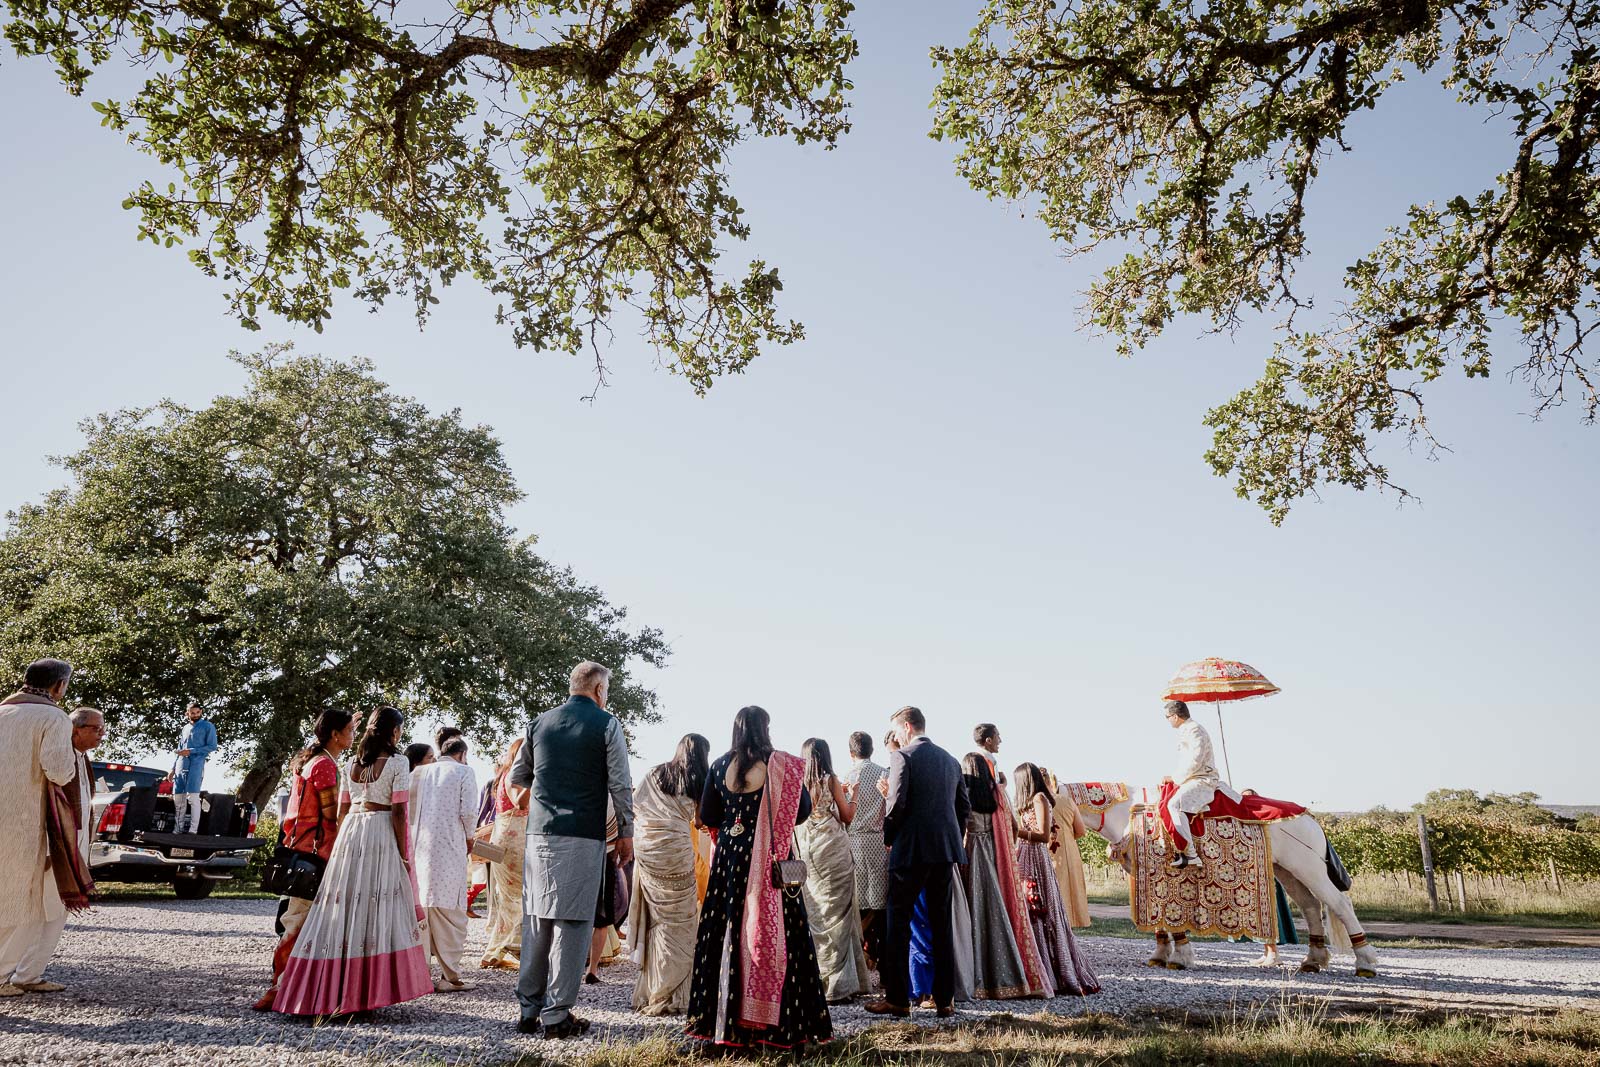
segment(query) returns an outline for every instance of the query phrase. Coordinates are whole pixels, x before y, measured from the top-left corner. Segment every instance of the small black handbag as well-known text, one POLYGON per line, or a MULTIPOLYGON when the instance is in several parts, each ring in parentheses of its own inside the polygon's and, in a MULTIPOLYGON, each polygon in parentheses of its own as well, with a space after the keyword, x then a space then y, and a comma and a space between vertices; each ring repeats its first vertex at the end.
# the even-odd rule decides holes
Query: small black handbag
MULTIPOLYGON (((806 862, 798 859, 778 859, 774 856, 772 863, 772 883, 774 887, 783 890, 799 891, 806 881, 808 873, 806 862)), ((777 843, 774 811, 776 804, 776 798, 770 795, 766 797, 769 820, 769 834, 772 847, 776 851, 777 843)), ((792 840, 793 831, 791 827, 789 831, 792 840)))

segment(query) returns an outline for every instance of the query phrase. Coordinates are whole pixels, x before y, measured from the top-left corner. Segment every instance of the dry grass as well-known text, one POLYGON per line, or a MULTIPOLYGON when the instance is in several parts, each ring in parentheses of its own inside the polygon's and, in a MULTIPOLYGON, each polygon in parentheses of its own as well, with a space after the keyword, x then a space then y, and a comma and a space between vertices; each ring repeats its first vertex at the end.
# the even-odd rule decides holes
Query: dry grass
MULTIPOLYGON (((1463 913, 1446 894, 1445 879, 1438 879, 1440 911, 1429 912, 1426 891, 1419 876, 1408 881, 1401 875, 1365 875, 1355 878, 1350 895, 1360 917, 1370 921, 1502 924, 1549 928, 1600 927, 1600 881, 1567 882, 1558 895, 1546 883, 1470 878, 1466 879, 1467 910, 1463 913)), ((1096 903, 1125 905, 1129 902, 1126 878, 1089 878, 1089 898, 1096 903)))
MULTIPOLYGON (((1050 1015, 994 1016, 965 1026, 938 1029, 906 1024, 885 1025, 828 1046, 805 1060, 820 1067, 1065 1067, 1069 1065, 1126 1065, 1138 1067, 1238 1064, 1250 1067, 1350 1067, 1380 1065, 1469 1064, 1475 1067, 1590 1067, 1600 1060, 1600 1013, 1574 1011, 1516 1018, 1488 1018, 1447 1015, 1346 1014, 1333 1011, 1322 1001, 1286 997, 1282 1002, 1227 1016, 1164 1015, 1127 1018, 1097 1015, 1070 1018, 1050 1015)), ((642 1043, 607 1046, 576 1061, 579 1067, 680 1067, 697 1059, 669 1041, 658 1039, 642 1043)), ((514 1067, 535 1067, 547 1061, 527 1057, 514 1067)), ((725 1062, 737 1064, 758 1062, 732 1057, 725 1062)))
POLYGON ((1559 895, 1546 883, 1466 877, 1466 909, 1463 913, 1449 894, 1454 894, 1454 880, 1437 879, 1440 909, 1437 913, 1429 912, 1426 891, 1420 877, 1406 878, 1402 875, 1365 875, 1355 880, 1350 895, 1361 915, 1380 921, 1482 922, 1555 927, 1600 925, 1600 881, 1565 882, 1559 895))

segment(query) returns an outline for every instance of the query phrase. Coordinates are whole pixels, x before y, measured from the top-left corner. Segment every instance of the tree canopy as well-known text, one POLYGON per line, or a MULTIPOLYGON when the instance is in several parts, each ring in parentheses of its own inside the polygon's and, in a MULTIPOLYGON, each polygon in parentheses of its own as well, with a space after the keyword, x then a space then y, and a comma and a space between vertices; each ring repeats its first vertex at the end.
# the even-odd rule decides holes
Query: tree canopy
POLYGON ((483 742, 497 740, 565 697, 571 666, 588 657, 614 668, 611 708, 626 724, 656 720, 656 697, 629 674, 637 664, 662 665, 667 650, 658 630, 629 627, 625 613, 568 571, 541 559, 507 524, 503 510, 520 497, 492 433, 393 394, 364 362, 338 363, 277 348, 235 358, 249 370, 249 389, 194 411, 171 402, 108 414, 84 423, 84 449, 62 461, 72 483, 9 515, 11 527, 0 541, 0 668, 14 674, 37 655, 62 655, 77 667, 72 698, 103 709, 118 748, 172 749, 189 699, 209 707, 226 755, 243 758, 245 798, 262 802, 322 708, 336 704, 361 713, 380 700, 449 719, 483 742))
MULTIPOLYGON (((936 48, 935 134, 958 146, 957 170, 979 192, 1026 201, 1069 252, 1117 255, 1087 294, 1086 319, 1132 352, 1188 314, 1226 331, 1253 315, 1278 312, 1281 334, 1258 382, 1209 410, 1211 468, 1280 523, 1295 502, 1327 485, 1395 488, 1377 447, 1384 434, 1429 450, 1438 447, 1423 405, 1441 375, 1487 376, 1495 363, 1528 381, 1538 416, 1571 399, 1590 423, 1600 414, 1600 364, 1583 347, 1600 320, 1594 285, 1600 254, 1594 149, 1600 136, 1599 0, 973 0, 977 24, 964 46, 936 48), (1411 207, 1372 250, 1348 265, 1337 311, 1318 313, 1295 272, 1307 254, 1308 195, 1357 113, 1384 106, 1388 89, 1418 74, 1438 77, 1474 123, 1491 114, 1506 134, 1504 166, 1494 186, 1411 207)), ((369 0, 7 0, 6 38, 20 55, 46 57, 75 94, 97 68, 131 59, 150 75, 128 99, 96 102, 104 120, 178 176, 141 186, 126 202, 140 213, 140 237, 185 247, 198 268, 227 282, 232 312, 252 327, 264 312, 321 328, 341 290, 374 304, 403 295, 424 320, 441 287, 465 275, 493 292, 518 344, 576 352, 588 348, 604 381, 602 341, 618 318, 636 314, 666 363, 700 390, 803 331, 777 314, 778 272, 760 259, 724 274, 724 244, 751 236, 729 184, 728 153, 752 135, 832 145, 847 128, 847 67, 856 54, 847 0, 473 0, 403 7, 369 0)))
POLYGON ((20 55, 47 57, 71 93, 82 94, 96 68, 130 59, 150 74, 132 97, 94 103, 104 121, 179 175, 174 183, 145 182, 125 203, 140 213, 140 238, 182 245, 198 268, 227 282, 231 312, 253 328, 264 311, 321 329, 341 290, 374 304, 404 296, 424 320, 440 288, 465 274, 502 299, 498 314, 520 345, 576 352, 588 345, 604 374, 599 338, 622 308, 631 308, 668 366, 704 391, 718 374, 741 370, 764 344, 789 344, 802 328, 777 314, 778 273, 758 258, 732 277, 722 272, 719 242, 751 233, 727 180, 729 150, 751 135, 831 144, 847 128, 844 66, 856 54, 844 0, 482 0, 416 5, 344 0, 7 0, 6 38, 20 55))
POLYGON ((1293 502, 1325 484, 1389 487, 1389 471, 1374 455, 1375 435, 1391 433, 1434 447, 1424 408, 1426 386, 1450 370, 1485 377, 1495 348, 1522 347, 1513 367, 1532 387, 1539 413, 1572 398, 1591 423, 1600 409, 1600 364, 1582 348, 1600 321, 1594 284, 1600 263, 1600 177, 1593 166, 1600 129, 1600 3, 1526 0, 987 0, 968 43, 933 52, 944 73, 936 94, 936 133, 959 145, 958 170, 979 192, 1034 203, 1049 232, 1075 254, 1103 248, 1123 251, 1087 294, 1087 319, 1117 337, 1124 352, 1141 347, 1181 315, 1199 313, 1224 330, 1252 312, 1283 309, 1282 335, 1258 383, 1209 411, 1211 467, 1280 522, 1293 502), (1306 252, 1307 195, 1354 114, 1374 107, 1404 77, 1436 72, 1477 120, 1494 113, 1507 131, 1505 166, 1494 187, 1412 207, 1376 248, 1347 267, 1343 309, 1306 327, 1309 300, 1294 275, 1306 252))

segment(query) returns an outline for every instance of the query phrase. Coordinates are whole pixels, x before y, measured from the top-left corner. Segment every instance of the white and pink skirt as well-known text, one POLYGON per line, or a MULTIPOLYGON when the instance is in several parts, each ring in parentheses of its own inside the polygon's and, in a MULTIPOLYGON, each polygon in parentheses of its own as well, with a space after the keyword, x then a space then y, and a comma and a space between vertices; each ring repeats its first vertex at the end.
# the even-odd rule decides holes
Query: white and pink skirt
POLYGON ((419 998, 434 991, 417 913, 414 889, 396 843, 389 812, 356 812, 346 818, 335 843, 321 887, 303 925, 279 983, 273 1010, 293 1015, 328 1015, 368 1011, 419 998))

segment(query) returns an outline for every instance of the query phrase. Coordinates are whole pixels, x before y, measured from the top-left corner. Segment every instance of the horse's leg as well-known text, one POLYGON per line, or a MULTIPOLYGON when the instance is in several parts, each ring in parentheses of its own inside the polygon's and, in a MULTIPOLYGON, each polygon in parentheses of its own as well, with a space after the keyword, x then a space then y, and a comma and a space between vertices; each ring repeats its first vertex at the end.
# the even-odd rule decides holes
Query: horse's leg
POLYGON ((1170 957, 1171 949, 1171 938, 1167 931, 1159 929, 1156 933, 1156 948, 1151 957, 1147 960, 1146 965, 1150 967, 1165 967, 1170 957))
POLYGON ((1309 935, 1309 951, 1299 970, 1308 973, 1316 973, 1327 968, 1331 960, 1327 947, 1327 939, 1321 904, 1314 893, 1292 874, 1279 867, 1277 874, 1286 891, 1299 907, 1307 920, 1309 935))
POLYGON ((1174 933, 1172 951, 1165 965, 1170 970, 1183 970, 1192 968, 1195 962, 1194 949, 1186 930, 1181 930, 1174 933))
MULTIPOLYGON (((1325 859, 1326 839, 1320 827, 1309 816, 1303 815, 1283 822, 1270 824, 1275 864, 1284 869, 1314 897, 1318 906, 1308 907, 1302 902, 1309 923, 1313 922, 1312 915, 1317 914, 1316 925, 1321 926, 1320 908, 1325 906, 1330 916, 1345 926, 1354 948, 1357 977, 1376 977, 1377 955, 1367 940, 1348 897, 1337 889, 1328 878, 1325 859)), ((1326 941, 1321 946, 1321 959, 1326 960, 1326 941)), ((1313 953, 1319 947, 1313 941, 1313 953)))

